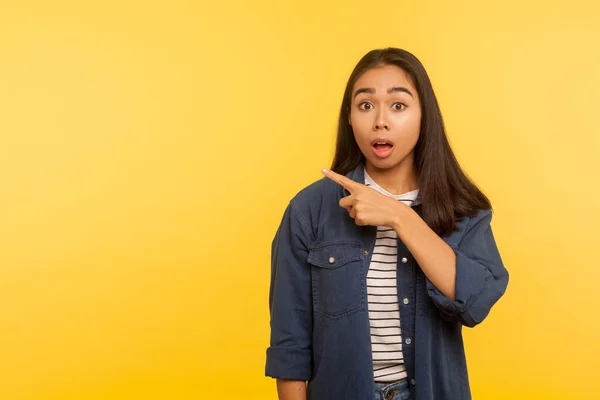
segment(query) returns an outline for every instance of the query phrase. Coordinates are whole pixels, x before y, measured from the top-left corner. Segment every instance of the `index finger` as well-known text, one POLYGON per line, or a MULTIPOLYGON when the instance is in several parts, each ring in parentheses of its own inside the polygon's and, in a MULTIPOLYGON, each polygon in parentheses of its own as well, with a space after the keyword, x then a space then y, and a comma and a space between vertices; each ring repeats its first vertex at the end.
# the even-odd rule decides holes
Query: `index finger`
POLYGON ((360 184, 351 180, 346 177, 335 172, 327 169, 323 169, 322 171, 325 176, 326 177, 339 184, 352 193, 356 190, 361 186, 360 184))

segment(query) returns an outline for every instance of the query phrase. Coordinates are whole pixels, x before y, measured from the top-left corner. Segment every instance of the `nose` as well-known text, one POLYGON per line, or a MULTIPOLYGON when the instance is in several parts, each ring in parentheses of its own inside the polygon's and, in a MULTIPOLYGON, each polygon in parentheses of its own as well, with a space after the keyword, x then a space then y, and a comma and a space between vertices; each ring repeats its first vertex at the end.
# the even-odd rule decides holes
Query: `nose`
POLYGON ((379 122, 375 124, 374 129, 374 130, 378 131, 377 130, 385 129, 383 130, 389 130, 389 128, 387 124, 382 122, 383 123, 379 123, 379 122))
POLYGON ((387 121, 387 117, 385 111, 381 111, 377 114, 374 125, 374 129, 375 131, 382 130, 389 130, 389 125, 387 121))

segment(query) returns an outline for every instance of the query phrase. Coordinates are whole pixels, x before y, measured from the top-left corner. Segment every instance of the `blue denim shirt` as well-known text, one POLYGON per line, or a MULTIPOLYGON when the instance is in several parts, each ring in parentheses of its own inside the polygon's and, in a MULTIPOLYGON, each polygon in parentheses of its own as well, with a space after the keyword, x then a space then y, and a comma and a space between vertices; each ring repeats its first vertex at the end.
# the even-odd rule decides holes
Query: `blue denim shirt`
MULTIPOLYGON (((271 321, 271 338, 266 357, 266 375, 276 378, 308 381, 307 398, 311 400, 364 400, 373 398, 374 383, 366 285, 366 278, 376 237, 376 227, 358 225, 337 202, 349 193, 339 185, 324 178, 303 189, 289 203, 272 244, 271 284, 269 297, 271 321)), ((413 398, 417 400, 466 400, 471 398, 461 329, 463 325, 472 327, 483 321, 507 287, 509 277, 500 257, 490 225, 491 211, 482 209, 474 218, 465 218, 458 223, 459 230, 442 238, 456 253, 456 275, 455 302, 441 294, 426 277, 402 241, 398 240, 398 261, 404 257, 410 261, 397 265, 398 298, 409 301, 399 301, 404 357, 413 398)), ((364 183, 364 166, 360 166, 346 176, 357 182, 364 183)), ((414 210, 420 212, 418 201, 414 210)))

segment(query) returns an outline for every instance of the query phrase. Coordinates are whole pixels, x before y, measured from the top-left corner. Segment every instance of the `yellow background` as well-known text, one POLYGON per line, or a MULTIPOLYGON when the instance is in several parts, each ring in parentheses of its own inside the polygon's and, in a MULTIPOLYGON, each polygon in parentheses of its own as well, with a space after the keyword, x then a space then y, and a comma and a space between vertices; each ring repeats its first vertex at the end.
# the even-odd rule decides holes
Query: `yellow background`
POLYGON ((463 166, 492 199, 495 207, 494 230, 511 277, 508 292, 481 326, 465 332, 474 399, 600 399, 600 300, 600 214, 598 180, 600 165, 600 50, 600 7, 596 1, 322 1, 180 1, 30 2, 2 0, 0 10, 0 400, 109 399, 275 399, 274 382, 263 377, 265 348, 268 344, 267 299, 270 243, 287 201, 331 163, 337 114, 347 76, 360 57, 371 48, 398 46, 414 52, 428 68, 441 104, 451 141, 463 166))

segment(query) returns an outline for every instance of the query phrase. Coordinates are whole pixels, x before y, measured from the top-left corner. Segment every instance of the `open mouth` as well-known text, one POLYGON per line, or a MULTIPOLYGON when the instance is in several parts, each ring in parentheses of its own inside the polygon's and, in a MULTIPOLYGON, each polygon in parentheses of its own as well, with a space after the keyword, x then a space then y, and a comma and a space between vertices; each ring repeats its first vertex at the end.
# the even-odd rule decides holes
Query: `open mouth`
POLYGON ((386 139, 377 139, 372 142, 372 147, 376 156, 380 158, 384 158, 390 155, 392 151, 394 146, 392 142, 386 139))

